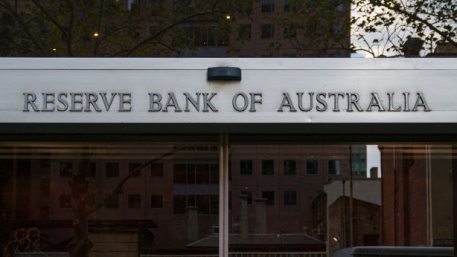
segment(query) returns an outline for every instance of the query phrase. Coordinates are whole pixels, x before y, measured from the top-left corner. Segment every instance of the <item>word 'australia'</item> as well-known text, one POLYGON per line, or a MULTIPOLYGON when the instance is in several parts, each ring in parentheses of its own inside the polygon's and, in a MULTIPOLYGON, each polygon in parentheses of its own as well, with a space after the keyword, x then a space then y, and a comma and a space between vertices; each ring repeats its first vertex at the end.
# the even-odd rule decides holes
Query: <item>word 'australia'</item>
POLYGON ((281 103, 278 112, 282 112, 286 111, 293 112, 301 111, 306 112, 314 110, 321 112, 329 111, 338 112, 342 111, 351 112, 370 112, 374 111, 385 112, 407 112, 411 111, 415 112, 421 110, 427 112, 431 110, 423 94, 419 92, 414 94, 408 92, 404 92, 398 95, 394 93, 379 94, 377 93, 370 93, 368 99, 362 99, 358 93, 318 93, 310 92, 306 94, 302 92, 299 92, 295 94, 283 93, 281 103))

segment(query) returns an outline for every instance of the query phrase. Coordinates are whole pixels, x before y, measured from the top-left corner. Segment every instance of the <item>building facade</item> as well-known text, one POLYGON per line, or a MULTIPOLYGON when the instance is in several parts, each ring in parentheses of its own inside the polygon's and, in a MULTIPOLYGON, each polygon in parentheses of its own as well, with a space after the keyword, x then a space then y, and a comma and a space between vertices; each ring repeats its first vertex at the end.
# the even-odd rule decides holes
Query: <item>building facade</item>
POLYGON ((455 60, 415 59, 355 60, 315 59, 227 59, 1 59, 3 98, 0 104, 1 227, 1 242, 4 256, 32 252, 61 256, 251 256, 279 256, 283 254, 298 256, 331 256, 340 248, 368 245, 395 246, 452 246, 454 238, 453 190, 455 107, 452 95, 456 75, 455 60), (366 173, 375 156, 366 149, 368 144, 377 144, 380 176, 366 173), (430 87, 439 78, 439 90, 430 87), (213 77, 209 68, 222 72, 213 77))

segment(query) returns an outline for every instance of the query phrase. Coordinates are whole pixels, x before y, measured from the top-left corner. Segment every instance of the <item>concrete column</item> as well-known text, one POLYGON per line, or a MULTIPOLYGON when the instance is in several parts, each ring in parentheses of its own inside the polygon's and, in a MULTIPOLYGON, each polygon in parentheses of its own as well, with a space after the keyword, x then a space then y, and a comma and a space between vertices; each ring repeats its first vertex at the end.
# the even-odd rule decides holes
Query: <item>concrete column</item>
POLYGON ((255 230, 257 234, 264 234, 267 232, 266 223, 266 205, 267 199, 263 198, 259 199, 255 199, 255 211, 256 223, 255 230))
POLYGON ((189 242, 193 242, 199 239, 198 236, 199 225, 198 222, 198 208, 195 206, 189 206, 187 209, 187 241, 189 242))
POLYGON ((247 239, 248 237, 249 230, 248 227, 248 195, 244 194, 241 194, 240 196, 240 200, 241 204, 240 211, 241 216, 240 217, 240 233, 241 239, 247 239))

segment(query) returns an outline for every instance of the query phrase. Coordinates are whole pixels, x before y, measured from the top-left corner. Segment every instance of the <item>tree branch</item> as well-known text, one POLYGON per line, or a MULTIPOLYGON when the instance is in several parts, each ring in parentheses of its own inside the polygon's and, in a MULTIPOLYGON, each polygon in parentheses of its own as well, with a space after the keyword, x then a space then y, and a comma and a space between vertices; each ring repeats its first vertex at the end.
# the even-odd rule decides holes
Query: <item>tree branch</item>
POLYGON ((67 50, 69 55, 72 56, 73 56, 72 43, 73 39, 73 35, 74 17, 74 5, 73 0, 69 1, 68 1, 71 10, 70 15, 68 30, 67 45, 67 50))
POLYGON ((22 29, 32 41, 34 45, 38 48, 41 55, 46 55, 46 51, 44 49, 28 28, 28 27, 18 14, 11 6, 7 1, 1 1, 0 3, 0 7, 1 6, 14 16, 14 17, 17 21, 22 29))
MULTIPOLYGON (((101 26, 103 21, 104 9, 105 2, 104 0, 100 0, 99 10, 98 14, 97 29, 97 33, 101 34, 99 35, 103 37, 105 36, 101 33, 101 26)), ((101 43, 99 38, 96 38, 95 42, 94 43, 93 56, 96 57, 97 57, 98 51, 98 49, 101 43)))
POLYGON ((31 0, 40 11, 57 27, 59 31, 65 35, 66 38, 67 34, 66 36, 67 33, 66 30, 60 25, 44 7, 35 0, 31 0))
POLYGON ((184 23, 197 17, 204 16, 215 12, 211 11, 207 11, 205 12, 197 13, 186 17, 181 20, 178 21, 169 25, 157 32, 138 43, 134 46, 131 48, 127 50, 122 50, 113 54, 113 55, 110 56, 116 56, 120 54, 125 52, 127 57, 128 56, 130 55, 142 46, 156 39, 156 38, 177 26, 184 23))
POLYGON ((441 36, 450 43, 454 46, 457 47, 457 41, 450 37, 444 32, 439 29, 431 23, 415 14, 411 13, 406 10, 399 7, 396 7, 383 2, 384 1, 378 1, 377 4, 395 12, 397 12, 406 16, 413 20, 417 21, 421 23, 422 23, 441 36))

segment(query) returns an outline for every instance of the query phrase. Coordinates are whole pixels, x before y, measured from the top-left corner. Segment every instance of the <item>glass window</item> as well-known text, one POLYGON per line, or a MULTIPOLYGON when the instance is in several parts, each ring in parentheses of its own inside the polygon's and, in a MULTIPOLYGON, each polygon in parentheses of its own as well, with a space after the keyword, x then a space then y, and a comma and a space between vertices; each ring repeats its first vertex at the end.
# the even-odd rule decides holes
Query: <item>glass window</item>
POLYGON ((107 162, 105 168, 106 169, 105 171, 106 177, 114 178, 115 177, 119 177, 119 163, 115 162, 107 162))
POLYGON ((275 203, 275 192, 273 191, 262 191, 262 198, 266 201, 264 202, 268 205, 274 205, 275 203))
POLYGON ((197 164, 199 165, 195 165, 196 171, 196 183, 199 184, 209 184, 210 179, 209 166, 208 164, 197 164))
POLYGON ((60 162, 59 164, 60 172, 60 176, 63 177, 71 177, 73 173, 73 164, 70 162, 60 162))
POLYGON ((218 241, 213 241, 215 228, 219 227, 219 203, 218 140, 201 136, 176 136, 174 140, 140 141, 136 142, 119 135, 111 141, 93 141, 86 139, 68 137, 57 141, 44 141, 40 136, 36 141, 0 142, 0 225, 0 249, 9 256, 20 255, 72 256, 69 252, 84 249, 84 256, 92 256, 103 252, 103 256, 138 256, 167 254, 186 256, 192 254, 216 255, 218 251, 218 241), (21 249, 15 248, 16 242, 15 236, 22 231, 37 233, 29 238, 35 240, 34 248, 21 249), (80 248, 68 243, 76 238, 81 238, 82 242, 91 242, 92 248, 80 248), (148 163, 142 170, 144 179, 128 176, 131 170, 148 163), (212 244, 209 249, 201 246, 201 242, 212 244), (188 180, 188 171, 193 174, 193 180, 188 180), (49 167, 42 167, 42 163, 49 163, 49 167))
POLYGON ((362 178, 367 177, 367 162, 366 158, 367 152, 366 148, 367 149, 365 145, 351 145, 350 149, 351 153, 352 163, 352 168, 353 174, 354 176, 362 178))
POLYGON ((262 175, 274 175, 275 166, 274 165, 274 160, 262 160, 262 175))
POLYGON ((262 24, 261 27, 261 39, 272 39, 274 36, 274 28, 273 24, 262 24))
POLYGON ((239 28, 239 39, 242 40, 250 40, 251 38, 251 24, 240 24, 239 28))
POLYGON ((288 39, 292 39, 296 38, 297 30, 297 29, 291 26, 285 26, 283 32, 283 38, 288 39))
POLYGON ((128 174, 132 174, 133 177, 140 177, 141 175, 142 169, 138 169, 142 166, 142 163, 129 163, 128 166, 128 174))
POLYGON ((203 47, 208 46, 208 29, 205 27, 194 27, 194 46, 199 47, 203 47))
POLYGON ((338 12, 343 12, 345 8, 345 5, 342 3, 340 3, 336 5, 335 10, 338 12))
POLYGON ((284 175, 296 175, 297 168, 297 164, 296 160, 284 160, 284 175))
POLYGON ((192 0, 173 0, 173 10, 174 14, 179 15, 183 15, 187 16, 188 15, 192 15, 193 12, 195 12, 195 5, 194 5, 192 0))
POLYGON ((283 0, 283 6, 284 12, 288 12, 290 7, 289 6, 289 1, 287 0, 283 0))
POLYGON ((315 175, 319 174, 319 165, 318 160, 307 160, 305 161, 306 165, 306 174, 309 175, 315 175))
POLYGON ((187 182, 187 165, 185 164, 174 164, 174 183, 177 184, 186 184, 187 182))
POLYGON ((284 194, 284 205, 296 205, 297 203, 297 192, 295 191, 285 191, 284 194))
POLYGON ((219 182, 219 168, 217 164, 210 164, 209 167, 209 173, 210 179, 209 183, 212 184, 218 184, 219 182))
POLYGON ((261 0, 261 9, 262 13, 273 13, 274 11, 274 0, 261 0))
POLYGON ((338 160, 329 160, 328 163, 328 174, 331 175, 340 175, 340 161, 338 160))
POLYGON ((161 195, 151 195, 151 208, 163 208, 163 196, 161 195))
POLYGON ((240 160, 240 174, 243 175, 252 175, 252 160, 240 160))
POLYGON ((128 197, 128 208, 133 209, 140 209, 141 207, 141 195, 139 194, 129 194, 128 197))
POLYGON ((219 212, 219 196, 214 194, 212 195, 210 195, 210 214, 218 214, 219 212))
POLYGON ((163 163, 155 163, 151 164, 151 177, 159 178, 163 177, 163 163))
POLYGON ((249 143, 231 136, 235 142, 230 145, 231 162, 235 163, 241 158, 249 157, 255 160, 263 160, 267 155, 270 160, 284 162, 284 171, 298 169, 306 172, 292 176, 277 176, 273 181, 262 176, 243 177, 235 175, 229 182, 234 207, 230 211, 230 253, 237 253, 239 240, 245 240, 244 251, 255 251, 264 254, 276 250, 282 253, 294 254, 299 243, 301 251, 307 250, 327 256, 335 256, 335 251, 352 246, 383 246, 388 245, 409 246, 420 245, 452 247, 454 237, 453 224, 453 183, 452 168, 455 161, 455 147, 442 144, 433 145, 417 143, 381 143, 377 145, 349 144, 300 144, 293 140, 279 140, 273 137, 272 142, 261 137, 249 136, 249 143), (365 163, 366 167, 359 170, 370 170, 369 176, 358 177, 350 173, 355 163, 365 163), (253 238, 268 240, 269 245, 268 250, 259 250, 253 238), (251 205, 243 205, 249 191, 253 198, 251 205), (397 242, 395 237, 410 241, 397 242))
POLYGON ((97 164, 98 163, 93 162, 89 162, 87 167, 85 168, 84 172, 86 177, 89 177, 94 178, 96 176, 97 164))
POLYGON ((196 165, 194 164, 188 164, 187 166, 187 170, 186 183, 189 184, 195 184, 196 182, 196 165))

